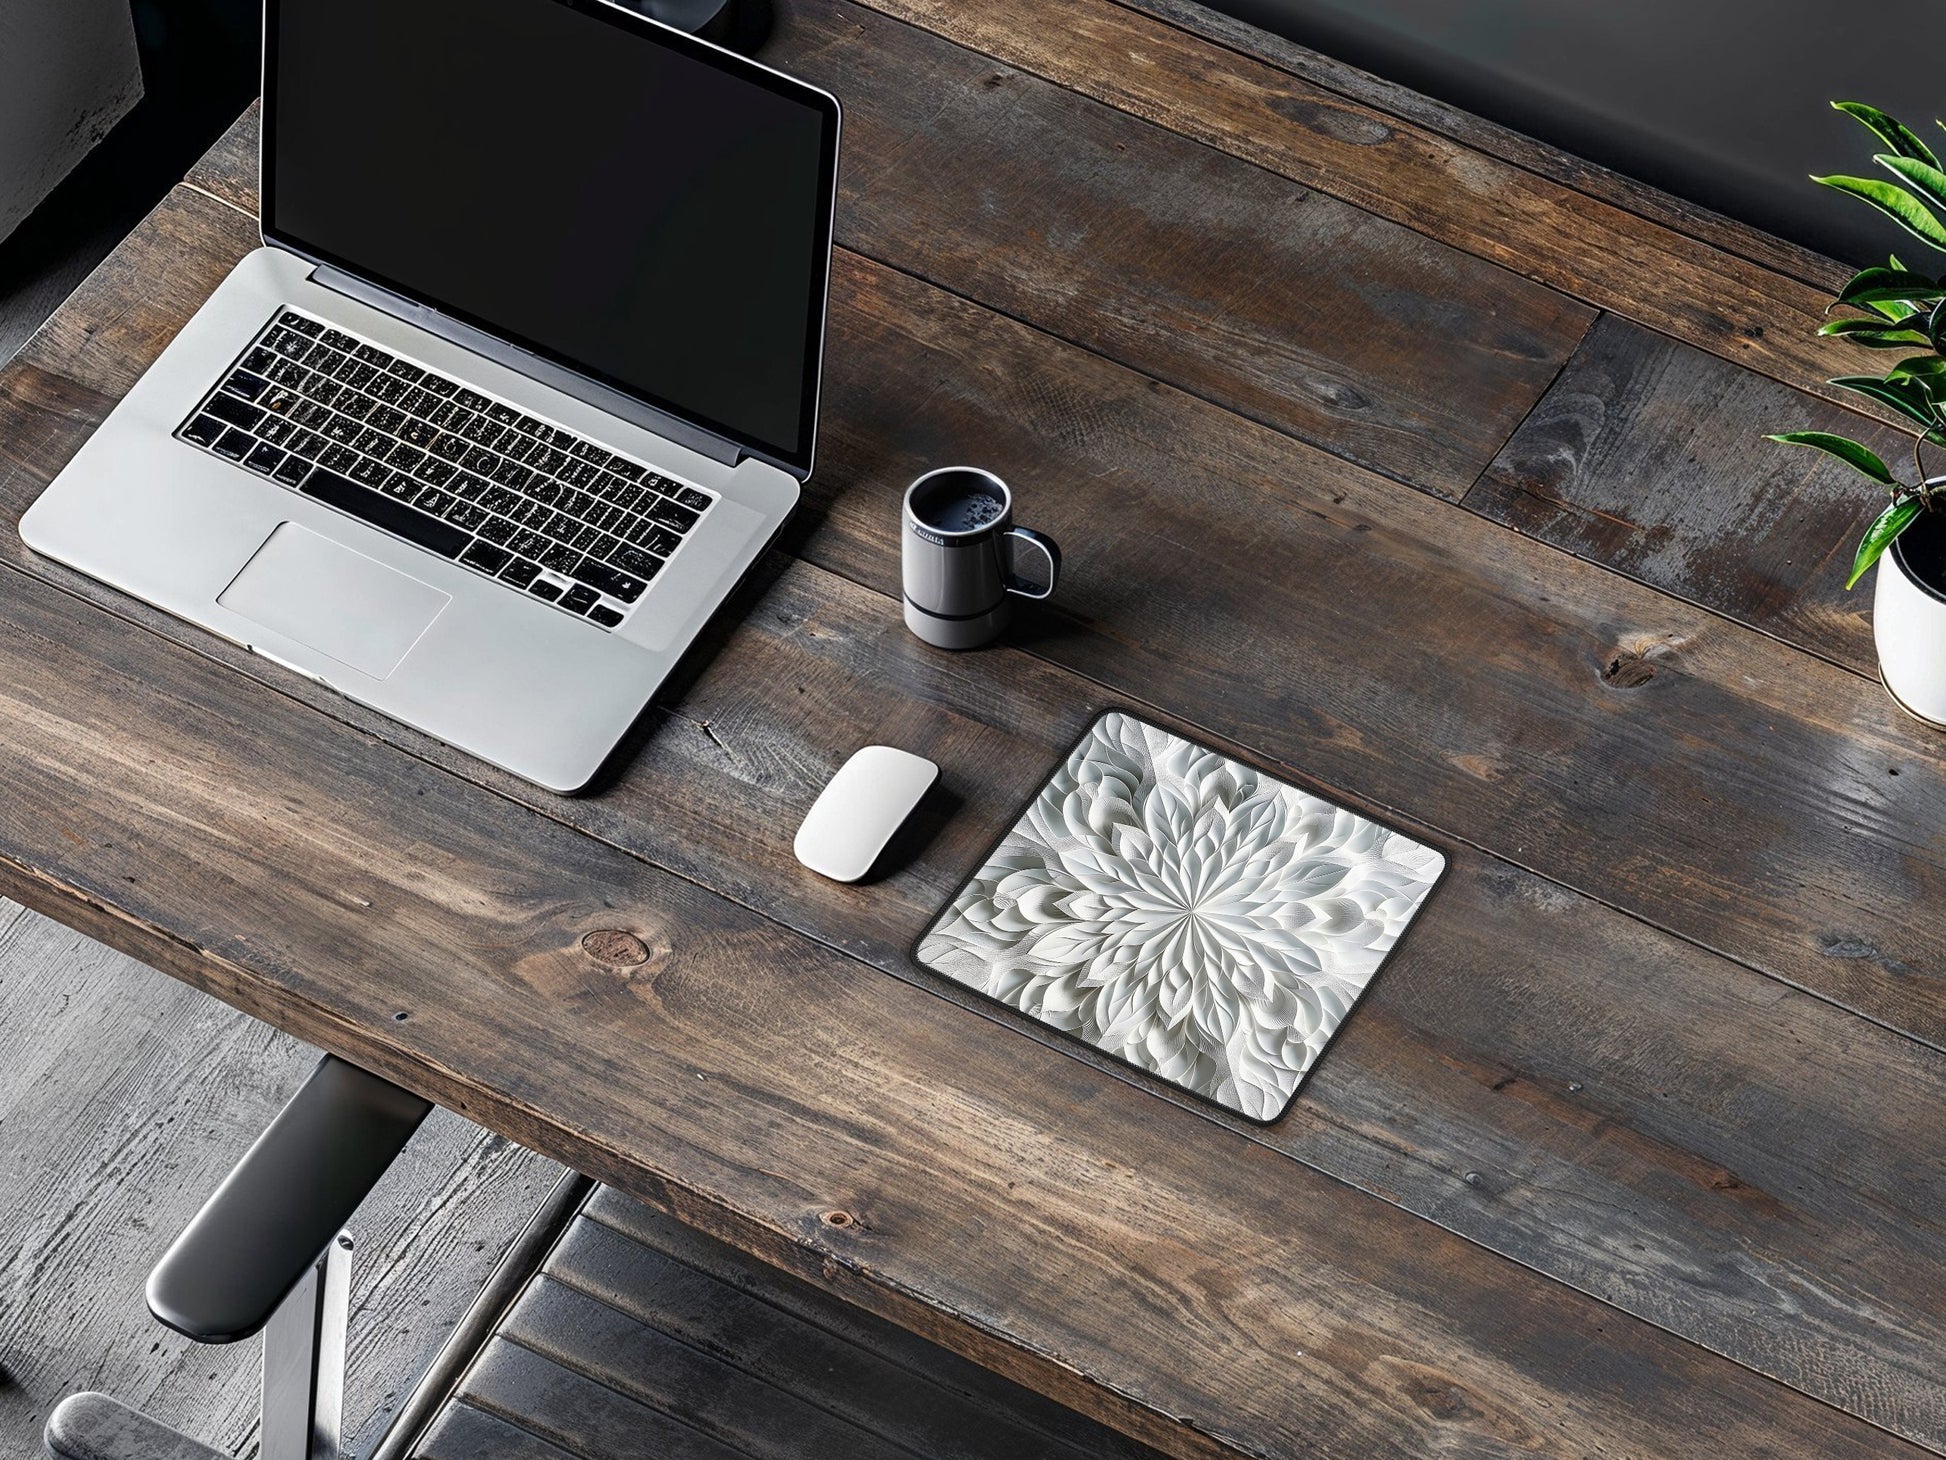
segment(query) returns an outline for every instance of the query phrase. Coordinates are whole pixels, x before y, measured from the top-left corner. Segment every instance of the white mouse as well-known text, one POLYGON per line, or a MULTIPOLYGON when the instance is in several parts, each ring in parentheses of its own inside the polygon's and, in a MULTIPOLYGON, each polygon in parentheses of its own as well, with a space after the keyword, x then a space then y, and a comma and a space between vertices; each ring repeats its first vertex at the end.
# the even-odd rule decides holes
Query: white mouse
POLYGON ((837 771, 804 818, 795 838, 794 853, 805 866, 835 881, 854 882, 865 876, 891 839, 939 777, 938 765, 922 757, 890 746, 872 745, 860 749, 837 771))

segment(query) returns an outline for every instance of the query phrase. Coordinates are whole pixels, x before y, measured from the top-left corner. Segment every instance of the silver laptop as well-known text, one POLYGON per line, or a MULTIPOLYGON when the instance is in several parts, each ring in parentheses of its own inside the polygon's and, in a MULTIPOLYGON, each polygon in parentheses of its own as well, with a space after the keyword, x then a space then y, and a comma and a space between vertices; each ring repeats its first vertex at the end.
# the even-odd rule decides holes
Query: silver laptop
POLYGON ((27 545, 547 788, 571 793, 589 782, 692 640, 778 532, 812 469, 837 167, 839 105, 831 95, 601 0, 269 0, 266 16, 261 247, 238 265, 21 521, 27 545))

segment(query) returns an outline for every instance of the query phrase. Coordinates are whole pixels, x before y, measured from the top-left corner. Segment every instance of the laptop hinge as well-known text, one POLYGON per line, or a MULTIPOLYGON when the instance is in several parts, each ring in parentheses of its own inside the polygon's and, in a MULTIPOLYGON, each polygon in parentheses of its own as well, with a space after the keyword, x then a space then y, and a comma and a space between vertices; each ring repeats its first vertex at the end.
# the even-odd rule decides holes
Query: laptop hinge
POLYGON ((738 445, 592 379, 404 297, 328 265, 319 264, 310 276, 314 282, 429 332, 575 398, 727 466, 736 466, 746 454, 738 445))

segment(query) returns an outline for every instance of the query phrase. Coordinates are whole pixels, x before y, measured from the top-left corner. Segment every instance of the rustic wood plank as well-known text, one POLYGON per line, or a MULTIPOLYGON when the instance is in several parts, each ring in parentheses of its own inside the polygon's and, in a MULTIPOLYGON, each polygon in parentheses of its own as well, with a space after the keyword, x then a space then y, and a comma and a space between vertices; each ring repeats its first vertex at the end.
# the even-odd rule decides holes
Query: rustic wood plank
MULTIPOLYGON (((1343 786, 1456 831, 1497 853, 1934 1044, 1946 1043, 1946 929, 1937 738, 1898 716, 1877 689, 1607 573, 1576 567, 1142 378, 851 257, 837 264, 820 470, 807 499, 824 517, 798 551, 823 566, 895 595, 897 494, 916 473, 982 442, 984 460, 1023 492, 1022 514, 1076 546, 1055 619, 1035 648, 1117 692, 1148 699, 1343 786), (1626 827, 1638 849, 1623 857, 1595 829, 1626 827), (1210 659, 1209 624, 1227 625, 1229 653, 1210 659), (1226 670, 1240 652, 1263 657, 1246 677, 1226 670), (1831 856, 1831 828, 1843 827, 1850 856, 1831 856), (1806 782, 1802 766, 1832 767, 1830 780, 1806 782)), ((250 184, 235 140, 206 160, 235 196, 250 184)))
MULTIPOLYGON (((259 1394, 259 1349, 198 1347, 154 1324, 141 1298, 146 1272, 256 1134, 309 1072, 318 1053, 173 980, 11 904, 0 904, 0 1022, 7 1054, 0 1067, 0 1350, 0 1451, 36 1455, 46 1414, 66 1393, 101 1387, 196 1436, 234 1451, 254 1441, 259 1394)), ((388 1417, 399 1387, 450 1328, 551 1177, 552 1164, 445 1112, 436 1112, 359 1214, 345 1415, 368 1434, 388 1417)))
MULTIPOLYGON (((1624 1307, 1911 1435, 1940 1433, 1939 1294, 1910 1274, 1938 1272, 1924 1218, 1935 1197, 1901 1153, 1933 1149, 1939 1061, 1878 1030, 1661 935, 1501 863, 1463 853, 1440 899, 1455 910, 1415 934, 1291 1119, 1266 1137, 1281 1149, 1624 1307), (1495 969, 1505 998, 1541 1013, 1508 1029, 1502 1001, 1481 1001, 1475 969, 1495 969), (1773 1055, 1800 1042, 1829 1051, 1810 1075, 1773 1055), (1808 1312, 1796 1295, 1807 1287, 1841 1296, 1808 1312), (1753 1124, 1738 1106, 1761 1090, 1767 1118, 1753 1124), (1646 1258, 1639 1229, 1662 1234, 1646 1258)), ((1049 759, 1101 705, 1097 688, 1018 654, 944 657, 917 647, 877 596, 796 568, 776 582, 739 629, 708 646, 717 655, 608 795, 571 804, 547 799, 79 579, 72 586, 362 725, 911 979, 906 946, 1030 790, 1049 759), (913 868, 866 892, 833 887, 798 870, 781 838, 753 838, 752 826, 792 826, 831 769, 859 742, 891 737, 949 765, 958 806, 913 868)), ((1007 369, 961 373, 951 390, 997 420, 1013 413, 1007 381, 1069 374, 1034 348, 991 350, 963 310, 938 311, 915 285, 915 301, 883 315, 902 330, 855 319, 869 300, 840 307, 837 332, 888 335, 856 353, 921 381, 955 378, 950 356, 992 358, 1007 369)), ((49 472, 85 431, 95 395, 118 387, 89 362, 100 391, 23 376, 41 406, 12 449, 49 472)), ((1139 409, 1160 439, 1135 431, 1138 468, 1206 432, 1202 418, 1112 373, 1082 383, 1114 407, 1104 432, 1139 409)), ((199 259, 193 231, 166 213, 154 225, 177 259, 199 259)), ((111 317, 83 295, 63 329, 85 342, 111 317)), ((193 281, 158 314, 148 351, 198 297, 193 281)), ((243 224, 191 199, 217 232, 243 224)), ((210 250, 208 281, 227 264, 210 250)))
POLYGON ((1827 291, 1723 250, 1281 69, 1107 0, 1001 0, 970 7, 943 0, 860 0, 871 7, 1240 158, 1585 301, 1786 382, 1824 394, 1832 357, 1830 345, 1813 337, 1827 291))
POLYGON ((9 727, 12 794, 0 808, 0 882, 186 980, 647 1200, 1174 1453, 1282 1454, 1330 1432, 1375 1455, 1518 1443, 1537 1455, 1810 1449, 1839 1458, 1917 1449, 1572 1292, 1164 1101, 1131 1101, 1123 1082, 802 939, 736 906, 321 717, 227 669, 12 571, 0 611, 0 717, 9 727), (607 928, 640 940, 644 963, 602 964, 583 941, 607 928), (40 667, 75 643, 58 680, 40 667))
POLYGON ((491 1414, 463 1403, 447 1406, 415 1455, 415 1460, 477 1460, 486 1455, 498 1460, 574 1460, 572 1453, 491 1414))
POLYGON ((548 1272, 559 1282, 702 1351, 730 1356, 740 1369, 916 1453, 940 1460, 1008 1460, 1030 1452, 1046 1460, 1081 1460, 1085 1456, 1151 1460, 1155 1453, 813 1287, 697 1234, 609 1188, 598 1188, 586 1215, 549 1258, 548 1272))
POLYGON ((1843 586, 1854 543, 1884 504, 1884 494, 1855 473, 1814 452, 1785 450, 1760 439, 1765 430, 1815 429, 1854 435, 1896 464, 1910 459, 1910 438, 1677 342, 1611 317, 1599 323, 1562 375, 1464 501, 1469 508, 1585 558, 1738 619, 1871 676, 1876 673, 1868 584, 1849 594, 1843 586))
POLYGON ((1438 133, 1472 152, 1488 154, 1595 199, 1611 203, 1653 224, 1834 293, 1850 271, 1830 258, 1481 117, 1315 51, 1275 33, 1194 0, 1114 0, 1125 8, 1146 14, 1387 115, 1438 133))
MULTIPOLYGON (((1168 134, 1029 75, 997 70, 989 59, 840 0, 797 0, 779 9, 765 59, 832 89, 846 102, 846 136, 837 237, 841 245, 919 275, 1385 472, 1453 498, 1463 494, 1554 377, 1593 319, 1585 306, 1225 154, 1168 134), (949 174, 981 179, 975 197, 910 181, 949 174)), ((207 164, 191 181, 237 201, 236 175, 218 187, 207 164)), ((227 164, 254 173, 254 152, 232 148, 227 164)))
POLYGON ((496 1415, 587 1460, 746 1460, 739 1451, 715 1440, 674 1417, 517 1344, 495 1338, 463 1380, 460 1395, 471 1406, 496 1415))

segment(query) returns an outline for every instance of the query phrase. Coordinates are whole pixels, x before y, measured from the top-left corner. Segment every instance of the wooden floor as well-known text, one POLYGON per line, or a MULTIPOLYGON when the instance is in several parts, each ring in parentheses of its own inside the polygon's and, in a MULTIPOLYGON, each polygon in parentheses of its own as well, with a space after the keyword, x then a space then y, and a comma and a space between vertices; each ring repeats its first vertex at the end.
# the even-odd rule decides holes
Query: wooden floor
MULTIPOLYGON (((0 907, 0 1458, 39 1457, 39 1434, 49 1409, 70 1391, 102 1389, 236 1455, 254 1454, 260 1345, 195 1346, 150 1320, 142 1296, 147 1271, 254 1136, 309 1073, 318 1053, 192 989, 10 903, 0 907)), ((388 1420, 403 1391, 465 1309, 503 1249, 557 1179, 559 1168, 444 1111, 435 1112, 358 1217, 359 1258, 354 1270, 346 1424, 360 1449, 388 1420)))
POLYGON ((1156 1453, 602 1186, 573 1219, 432 1421, 408 1449, 414 1460, 885 1460, 1158 1460, 1156 1453))

